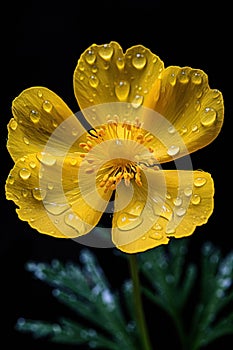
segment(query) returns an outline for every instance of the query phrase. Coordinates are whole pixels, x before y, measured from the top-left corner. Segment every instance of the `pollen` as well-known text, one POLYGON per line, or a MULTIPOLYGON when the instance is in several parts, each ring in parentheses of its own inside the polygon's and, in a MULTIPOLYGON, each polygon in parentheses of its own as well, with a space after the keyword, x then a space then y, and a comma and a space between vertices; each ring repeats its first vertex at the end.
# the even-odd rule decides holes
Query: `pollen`
POLYGON ((111 190, 115 190, 118 184, 123 181, 126 186, 130 185, 131 181, 134 181, 138 186, 142 186, 142 171, 147 167, 153 168, 158 171, 157 163, 153 155, 154 151, 153 145, 154 137, 144 129, 141 121, 137 117, 132 122, 126 119, 120 120, 119 116, 115 115, 114 116, 106 115, 106 124, 88 131, 86 138, 86 142, 80 142, 79 145, 83 152, 79 155, 86 160, 87 167, 84 172, 88 175, 95 172, 94 169, 98 167, 98 160, 99 154, 94 151, 96 146, 103 145, 102 151, 105 152, 108 147, 107 142, 112 142, 112 145, 117 149, 113 151, 111 146, 108 151, 113 153, 113 157, 107 159, 102 168, 96 171, 96 176, 97 186, 104 188, 104 192, 111 190), (96 158, 91 158, 91 163, 89 160, 90 156, 94 153, 96 158))

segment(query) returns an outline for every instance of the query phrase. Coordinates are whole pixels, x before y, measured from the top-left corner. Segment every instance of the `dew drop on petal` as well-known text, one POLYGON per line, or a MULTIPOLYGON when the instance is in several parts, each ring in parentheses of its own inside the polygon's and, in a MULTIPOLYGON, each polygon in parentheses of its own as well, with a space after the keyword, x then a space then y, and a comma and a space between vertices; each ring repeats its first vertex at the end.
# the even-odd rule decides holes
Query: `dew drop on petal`
POLYGON ((152 233, 148 236, 152 239, 157 240, 161 240, 163 238, 163 234, 160 232, 154 232, 152 233))
POLYGON ((89 83, 91 87, 96 88, 97 88, 97 87, 99 84, 99 80, 96 75, 91 75, 89 79, 89 83))
POLYGON ((21 193, 24 198, 26 198, 28 196, 29 192, 28 190, 24 188, 25 189, 22 189, 21 193))
POLYGON ((175 214, 176 212, 176 215, 180 217, 186 214, 186 210, 187 212, 186 208, 181 207, 177 209, 176 208, 175 214))
POLYGON ((53 190, 54 188, 54 184, 50 182, 47 184, 47 188, 50 190, 53 190))
POLYGON ((85 55, 85 59, 87 63, 91 65, 94 64, 94 63, 96 59, 96 55, 93 50, 88 50, 85 55))
POLYGON ((172 87, 173 86, 176 84, 176 76, 173 72, 172 75, 171 73, 168 79, 168 81, 172 87))
POLYGON ((195 194, 192 196, 191 202, 192 204, 197 205, 201 202, 201 197, 199 195, 195 194))
POLYGON ((39 188, 35 188, 33 189, 32 190, 32 194, 35 199, 39 201, 42 201, 46 196, 46 190, 39 188))
POLYGON ((173 202, 175 206, 180 206, 182 203, 182 198, 178 197, 174 199, 173 202))
POLYGON ((43 94, 41 90, 38 90, 37 94, 39 98, 42 98, 43 94))
POLYGON ((117 68, 120 70, 122 70, 123 69, 125 65, 125 61, 123 57, 118 57, 116 61, 117 68))
POLYGON ((64 203, 45 202, 44 201, 44 205, 46 209, 48 212, 49 213, 53 215, 59 215, 63 213, 69 209, 70 208, 68 204, 64 203))
POLYGON ((197 177, 194 181, 194 185, 197 187, 201 187, 206 184, 207 180, 205 178, 201 177, 197 177))
POLYGON ((114 50, 112 46, 108 44, 103 45, 101 48, 100 47, 98 54, 99 52, 100 57, 104 59, 105 60, 110 60, 113 54, 114 50))
POLYGON ((11 174, 9 174, 8 179, 9 184, 12 184, 10 185, 14 184, 14 182, 15 180, 13 175, 11 174))
POLYGON ((36 163, 33 161, 32 160, 29 164, 29 166, 33 169, 36 167, 36 163))
POLYGON ((23 136, 23 140, 26 145, 29 145, 30 142, 29 142, 28 138, 24 137, 23 136))
POLYGON ((189 82, 189 77, 186 71, 182 70, 178 77, 180 83, 185 84, 189 82))
POLYGON ((130 84, 126 81, 120 81, 115 87, 115 91, 116 97, 117 97, 119 101, 125 101, 127 98, 129 94, 130 90, 130 84))
POLYGON ((56 158, 54 156, 44 152, 40 152, 39 154, 38 152, 36 156, 37 158, 42 164, 50 166, 54 165, 56 162, 56 158))
POLYGON ((200 72, 194 72, 192 75, 191 79, 192 83, 195 83, 193 84, 198 85, 202 83, 202 76, 200 72))
POLYGON ((169 147, 167 151, 167 154, 171 156, 174 156, 178 154, 180 150, 179 146, 178 146, 173 145, 169 147))
POLYGON ((43 106, 44 111, 47 111, 45 112, 50 113, 53 107, 52 103, 50 101, 46 100, 43 102, 42 108, 43 106))
POLYGON ((29 116, 31 120, 34 124, 38 123, 40 119, 40 115, 38 111, 34 110, 31 110, 29 116))
POLYGON ((14 132, 17 128, 18 124, 16 120, 15 119, 11 119, 9 125, 10 127, 14 132))
POLYGON ((136 95, 131 103, 132 107, 134 108, 138 108, 142 105, 144 97, 141 95, 136 95))
POLYGON ((84 224, 82 220, 76 215, 71 213, 67 213, 64 218, 65 223, 69 226, 74 229, 80 234, 84 232, 84 224))
POLYGON ((31 172, 26 168, 22 168, 21 170, 20 168, 19 175, 23 180, 25 180, 29 179, 30 175, 31 177, 31 172))
POLYGON ((201 114, 201 123, 202 125, 208 127, 206 126, 211 126, 216 121, 217 113, 213 108, 206 107, 202 113, 201 114))
POLYGON ((192 188, 188 187, 187 186, 184 190, 184 192, 185 196, 190 197, 191 196, 193 191, 192 192, 192 188))
POLYGON ((142 217, 134 217, 126 213, 121 213, 123 214, 120 214, 117 220, 117 226, 120 230, 125 231, 131 230, 135 228, 141 224, 143 220, 142 217))
POLYGON ((137 53, 132 59, 132 65, 137 69, 143 69, 147 62, 147 61, 146 57, 142 54, 141 53, 137 53))
POLYGON ((172 125, 168 127, 168 133, 173 134, 174 134, 176 130, 174 126, 172 125))
POLYGON ((145 203, 137 200, 130 208, 128 211, 129 214, 136 216, 140 216, 145 205, 145 203))

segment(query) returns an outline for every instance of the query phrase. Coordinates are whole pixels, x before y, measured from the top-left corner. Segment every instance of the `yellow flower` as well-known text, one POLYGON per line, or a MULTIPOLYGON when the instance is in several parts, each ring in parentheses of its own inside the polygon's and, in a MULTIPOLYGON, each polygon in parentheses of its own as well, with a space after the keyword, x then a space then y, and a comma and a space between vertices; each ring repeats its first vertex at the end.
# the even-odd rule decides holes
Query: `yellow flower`
POLYGON ((63 100, 50 90, 40 86, 27 89, 14 99, 12 106, 13 117, 8 124, 9 133, 7 147, 15 164, 6 182, 6 198, 15 202, 19 218, 26 221, 39 232, 56 237, 71 238, 80 237, 90 232, 98 223, 104 211, 112 215, 112 241, 117 248, 128 253, 141 252, 169 242, 169 236, 178 238, 191 235, 197 226, 205 224, 213 211, 214 184, 210 174, 201 170, 193 171, 189 154, 207 145, 214 140, 219 133, 223 123, 224 107, 222 93, 215 89, 210 89, 207 76, 202 70, 186 67, 170 66, 166 68, 160 58, 142 45, 131 46, 125 53, 116 41, 103 45, 92 44, 81 56, 74 72, 74 92, 81 111, 74 115, 63 100), (176 165, 175 169, 166 170, 160 165, 170 160, 176 165), (178 164, 179 159, 184 159, 182 170, 178 164), (113 212, 108 204, 114 204, 113 212))

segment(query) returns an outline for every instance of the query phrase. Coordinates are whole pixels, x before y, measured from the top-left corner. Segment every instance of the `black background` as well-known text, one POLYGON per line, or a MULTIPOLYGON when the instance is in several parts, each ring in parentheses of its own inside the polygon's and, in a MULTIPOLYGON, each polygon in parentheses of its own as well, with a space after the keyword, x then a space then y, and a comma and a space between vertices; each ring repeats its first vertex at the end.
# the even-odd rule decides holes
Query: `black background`
MULTIPOLYGON (((69 312, 52 298, 50 288, 42 283, 33 279, 30 273, 25 271, 25 263, 30 260, 50 262, 54 257, 66 261, 77 261, 81 247, 72 240, 61 240, 39 234, 26 223, 19 220, 15 212, 15 204, 5 199, 4 187, 6 178, 13 165, 11 158, 6 149, 7 130, 6 126, 11 116, 11 102, 23 89, 37 85, 46 86, 61 96, 73 111, 79 111, 73 92, 73 72, 80 54, 92 43, 102 44, 117 40, 124 50, 135 44, 142 44, 158 55, 164 61, 165 66, 176 65, 202 69, 208 74, 210 86, 219 89, 223 94, 225 105, 225 121, 220 135, 207 147, 192 155, 193 169, 202 169, 211 173, 215 182, 215 210, 207 224, 197 229, 190 238, 192 250, 191 255, 199 254, 203 242, 210 241, 222 250, 223 254, 232 250, 232 188, 231 184, 232 140, 231 134, 232 126, 232 62, 231 45, 232 21, 229 8, 223 0, 216 4, 212 2, 150 1, 143 1, 85 2, 66 0, 62 2, 56 1, 25 1, 5 4, 1 12, 1 84, 0 107, 1 139, 1 240, 0 248, 1 308, 1 343, 6 342, 5 350, 15 345, 34 350, 49 349, 53 350, 73 349, 72 347, 45 343, 13 330, 18 317, 55 321, 60 315, 64 316, 69 312)), ((145 304, 155 348, 163 350, 173 343, 173 349, 176 345, 176 337, 172 326, 159 309, 152 310, 145 304)), ((93 249, 115 289, 128 277, 127 266, 114 254, 112 249, 93 249)), ((219 348, 226 349, 226 340, 233 341, 231 336, 219 340, 205 349, 211 350, 219 348)))

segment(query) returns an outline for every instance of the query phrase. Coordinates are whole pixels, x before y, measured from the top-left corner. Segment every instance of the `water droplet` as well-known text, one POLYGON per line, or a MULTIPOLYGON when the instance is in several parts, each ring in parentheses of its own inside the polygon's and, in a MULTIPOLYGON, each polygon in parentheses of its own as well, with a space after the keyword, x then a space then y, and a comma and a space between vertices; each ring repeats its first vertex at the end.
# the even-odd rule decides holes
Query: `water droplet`
POLYGON ((14 132, 17 128, 18 124, 16 120, 15 119, 11 119, 9 125, 10 127, 14 132))
POLYGON ((186 126, 182 126, 180 130, 181 135, 185 134, 188 130, 186 126))
POLYGON ((54 156, 44 152, 40 152, 39 154, 38 152, 36 156, 37 158, 42 164, 50 166, 54 165, 56 162, 56 158, 54 156))
POLYGON ((46 100, 43 102, 42 108, 43 106, 44 111, 47 111, 45 112, 50 113, 53 107, 52 103, 50 101, 46 100))
POLYGON ((69 213, 65 215, 64 220, 66 224, 74 229, 80 234, 84 233, 85 228, 84 227, 84 223, 77 215, 70 213, 69 213))
POLYGON ((201 177, 197 177, 194 181, 194 185, 197 187, 201 187, 206 184, 207 180, 205 178, 201 177))
POLYGON ((84 61, 81 61, 80 59, 78 66, 78 67, 80 71, 84 71, 85 69, 85 65, 84 61))
POLYGON ((211 90, 212 94, 212 97, 215 99, 219 97, 220 97, 220 91, 217 89, 213 89, 215 90, 211 90))
POLYGON ((168 133, 173 134, 174 134, 176 130, 174 126, 172 125, 168 127, 168 133))
POLYGON ((58 122, 54 119, 53 118, 52 123, 52 124, 55 129, 58 125, 58 122))
POLYGON ((35 110, 31 110, 30 114, 29 115, 29 116, 31 120, 34 124, 38 123, 40 119, 40 115, 38 111, 35 110))
POLYGON ((201 199, 201 197, 199 195, 195 194, 192 196, 191 202, 192 204, 197 205, 200 203, 201 199))
POLYGON ((154 232, 152 233, 148 236, 152 239, 157 240, 161 240, 163 238, 163 234, 160 232, 154 232))
POLYGON ((187 212, 186 208, 181 207, 177 209, 176 208, 175 214, 176 212, 176 215, 180 217, 186 214, 186 210, 187 212))
POLYGON ((188 187, 184 189, 184 192, 185 196, 190 197, 191 196, 193 191, 192 192, 192 188, 188 187))
POLYGON ((166 228, 165 233, 168 235, 170 235, 175 233, 175 228, 170 225, 169 224, 166 228))
POLYGON ((196 101, 194 107, 196 111, 199 111, 201 107, 201 103, 199 99, 197 100, 196 101))
POLYGON ((35 199, 39 201, 42 201, 46 196, 46 190, 39 188, 35 188, 33 189, 32 190, 32 194, 35 199))
POLYGON ((194 72, 192 75, 191 79, 192 83, 195 83, 193 84, 198 85, 202 83, 202 76, 200 72, 194 72))
POLYGON ((131 230, 139 226, 142 222, 143 221, 142 217, 139 216, 139 217, 132 216, 126 213, 121 213, 123 214, 120 214, 117 220, 117 225, 120 230, 125 231, 131 230))
POLYGON ((118 57, 116 61, 116 64, 119 70, 122 70, 123 69, 125 65, 125 61, 123 57, 118 57))
POLYGON ((197 132, 198 131, 198 127, 195 123, 194 126, 193 124, 191 128, 192 132, 197 132))
POLYGON ((212 123, 214 123, 216 119, 217 113, 213 108, 206 107, 202 113, 201 116, 201 124, 204 126, 210 126, 214 124, 212 123))
POLYGON ((133 206, 131 206, 129 210, 127 212, 132 215, 136 216, 140 216, 145 205, 145 203, 137 200, 137 201, 134 202, 133 206))
POLYGON ((23 197, 26 198, 28 196, 29 192, 27 189, 22 189, 22 191, 21 192, 23 197))
POLYGON ((98 69, 96 65, 95 64, 92 68, 92 72, 95 73, 97 73, 98 69))
POLYGON ((77 159, 75 158, 70 158, 69 161, 72 166, 75 166, 77 163, 77 159))
POLYGON ((156 216, 160 216, 170 221, 172 217, 173 213, 169 205, 162 202, 161 201, 154 198, 153 201, 153 209, 154 213, 156 216))
POLYGON ((31 171, 30 173, 29 169, 25 168, 21 168, 23 169, 20 169, 19 174, 19 176, 24 180, 30 179, 29 178, 31 175, 31 171))
POLYGON ((153 226, 153 230, 154 228, 157 232, 158 231, 162 230, 162 226, 159 224, 157 223, 153 226))
POLYGON ((178 146, 173 145, 169 147, 167 151, 167 154, 171 156, 177 155, 178 154, 180 150, 179 146, 178 146))
POLYGON ((23 140, 26 145, 29 145, 29 142, 28 138, 24 137, 23 136, 23 140))
POLYGON ((45 202, 44 201, 44 205, 46 209, 50 214, 55 215, 60 215, 69 209, 70 209, 70 206, 68 204, 64 203, 45 202))
POLYGON ((36 163, 33 161, 32 160, 29 164, 29 166, 33 169, 36 167, 36 163))
POLYGON ((145 66, 147 61, 146 57, 142 54, 141 53, 137 53, 132 59, 132 65, 137 69, 143 69, 145 66))
POLYGON ((78 76, 78 77, 80 81, 84 80, 85 76, 83 73, 80 73, 78 76))
POLYGON ((178 197, 174 199, 173 202, 175 206, 180 206, 182 203, 182 198, 178 197))
POLYGON ((100 57, 101 57, 105 60, 110 60, 113 54, 114 50, 112 46, 108 44, 104 44, 106 45, 103 45, 100 49, 98 53, 99 53, 100 57))
POLYGON ((136 95, 131 103, 131 104, 133 108, 137 108, 141 106, 143 102, 144 97, 141 95, 136 95))
POLYGON ((97 88, 97 87, 99 83, 99 79, 95 76, 97 75, 91 75, 89 79, 89 83, 91 87, 96 88, 97 88))
POLYGON ((117 97, 119 101, 126 101, 127 98, 129 94, 130 90, 130 84, 126 81, 120 81, 115 87, 115 91, 116 97, 117 97))
POLYGON ((42 98, 43 94, 41 90, 38 90, 37 94, 39 98, 42 98))
POLYGON ((176 76, 173 72, 172 75, 171 73, 168 79, 169 82, 171 86, 174 86, 176 83, 176 76))
POLYGON ((47 184, 47 188, 50 190, 53 190, 54 186, 54 184, 50 182, 50 183, 47 184))
POLYGON ((182 70, 178 77, 180 83, 185 84, 189 82, 189 77, 186 71, 182 70))
POLYGON ((88 50, 86 54, 85 55, 85 59, 87 63, 91 65, 94 64, 94 63, 96 59, 96 55, 93 50, 88 50))
POLYGON ((15 180, 13 175, 11 174, 9 174, 8 179, 9 184, 11 184, 11 186, 14 182, 14 180, 15 180))

